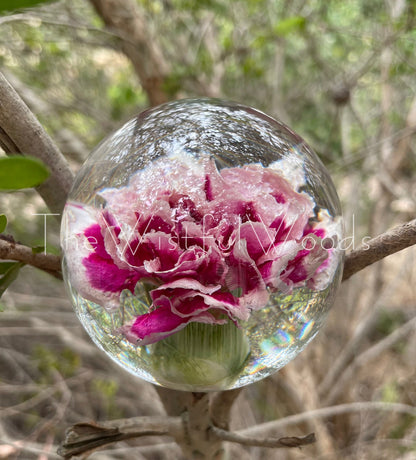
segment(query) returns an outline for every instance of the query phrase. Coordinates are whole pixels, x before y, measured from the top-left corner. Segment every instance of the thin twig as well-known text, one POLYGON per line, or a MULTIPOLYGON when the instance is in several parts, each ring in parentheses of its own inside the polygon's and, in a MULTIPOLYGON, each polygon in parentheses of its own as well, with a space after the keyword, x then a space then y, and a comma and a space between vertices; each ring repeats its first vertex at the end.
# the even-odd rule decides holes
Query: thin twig
POLYGON ((401 225, 397 226, 390 230, 372 239, 356 250, 347 255, 344 268, 343 282, 356 273, 368 266, 390 255, 416 244, 416 219, 401 225))
POLYGON ((323 401, 324 404, 329 405, 333 404, 344 390, 347 384, 357 373, 358 369, 370 361, 375 359, 386 350, 390 348, 398 342, 406 337, 411 331, 416 329, 416 316, 398 328, 386 337, 375 344, 359 355, 353 361, 343 372, 338 378, 336 383, 323 401))
POLYGON ((347 342, 343 344, 342 348, 329 368, 326 372, 324 377, 318 386, 318 393, 321 399, 327 395, 335 385, 335 383, 344 370, 357 354, 363 342, 371 333, 379 320, 381 310, 385 307, 385 299, 392 295, 397 289, 398 280, 402 279, 406 271, 406 266, 404 263, 384 288, 378 292, 376 298, 373 298, 373 303, 372 307, 366 315, 361 318, 352 335, 347 342))
POLYGON ((55 412, 51 418, 47 419, 44 423, 37 426, 35 430, 31 433, 31 437, 38 438, 41 433, 53 433, 53 428, 63 419, 66 414, 66 411, 71 401, 72 397, 72 393, 67 384, 66 380, 62 377, 58 371, 54 370, 52 372, 54 378, 57 382, 54 386, 59 389, 61 396, 59 403, 53 402, 53 404, 56 408, 55 412))
MULTIPOLYGON (((42 444, 29 442, 25 440, 10 440, 6 438, 0 438, 0 446, 10 446, 13 450, 13 454, 16 454, 18 452, 26 452, 32 454, 36 454, 39 456, 36 458, 40 458, 39 455, 47 454, 49 460, 56 459, 62 459, 59 455, 49 452, 45 452, 44 446, 42 444)), ((56 446, 53 446, 52 450, 56 450, 56 446)))
POLYGON ((45 389, 37 393, 33 397, 13 406, 5 407, 1 408, 2 417, 8 416, 12 414, 16 414, 24 412, 35 407, 40 403, 50 399, 57 389, 57 386, 53 386, 45 389))
POLYGON ((224 441, 232 442, 247 446, 252 446, 274 448, 288 448, 299 447, 317 442, 314 433, 312 433, 302 437, 284 437, 277 439, 270 438, 262 439, 244 436, 234 432, 230 432, 216 427, 212 427, 211 430, 215 435, 215 436, 224 441))
POLYGON ((367 411, 379 411, 394 412, 416 416, 416 407, 407 404, 395 403, 373 402, 355 402, 326 407, 290 416, 284 418, 261 424, 238 431, 237 433, 246 436, 254 436, 263 435, 294 425, 318 418, 326 418, 348 413, 367 411))

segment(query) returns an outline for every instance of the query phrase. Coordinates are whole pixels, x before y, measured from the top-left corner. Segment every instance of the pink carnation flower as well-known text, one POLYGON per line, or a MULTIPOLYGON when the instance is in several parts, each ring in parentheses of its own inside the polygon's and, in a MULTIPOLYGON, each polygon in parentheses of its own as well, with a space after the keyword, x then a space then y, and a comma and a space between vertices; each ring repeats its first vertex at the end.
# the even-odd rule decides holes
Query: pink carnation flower
POLYGON ((309 195, 296 191, 279 171, 256 164, 217 170, 214 161, 195 160, 194 164, 163 158, 134 175, 127 186, 117 189, 106 189, 99 193, 106 201, 105 209, 100 210, 75 203, 68 203, 66 211, 67 224, 74 239, 64 242, 71 281, 82 296, 109 309, 119 307, 122 290, 133 292, 138 282, 145 282, 152 302, 147 312, 121 329, 128 339, 141 345, 154 343, 182 329, 190 322, 222 324, 230 320, 236 324, 249 318, 251 311, 266 307, 271 292, 289 293, 294 288, 308 285, 311 289, 322 289, 326 287, 333 273, 331 260, 333 249, 326 249, 323 240, 336 234, 329 216, 324 215, 319 223, 311 223, 315 204, 309 195))

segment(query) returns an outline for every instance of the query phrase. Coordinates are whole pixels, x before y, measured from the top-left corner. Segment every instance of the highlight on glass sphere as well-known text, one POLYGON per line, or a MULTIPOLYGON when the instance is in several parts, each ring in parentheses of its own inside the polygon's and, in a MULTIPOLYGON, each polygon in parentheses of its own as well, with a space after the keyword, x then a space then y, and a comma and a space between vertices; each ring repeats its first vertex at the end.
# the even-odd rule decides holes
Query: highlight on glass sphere
POLYGON ((339 284, 342 268, 342 252, 339 248, 342 232, 339 202, 332 181, 319 159, 302 139, 284 124, 252 108, 219 99, 189 99, 168 103, 143 112, 101 143, 92 153, 78 174, 63 214, 61 241, 64 254, 64 277, 78 317, 95 343, 126 370, 150 382, 178 390, 203 391, 232 389, 252 383, 270 375, 293 359, 314 337, 323 324, 339 284))

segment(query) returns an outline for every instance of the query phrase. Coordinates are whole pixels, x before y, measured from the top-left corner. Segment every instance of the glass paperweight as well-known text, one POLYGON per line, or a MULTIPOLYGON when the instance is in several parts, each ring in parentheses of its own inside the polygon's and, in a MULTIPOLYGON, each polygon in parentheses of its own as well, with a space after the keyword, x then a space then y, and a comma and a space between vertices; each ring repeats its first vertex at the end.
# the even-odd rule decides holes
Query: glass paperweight
POLYGON ((172 102, 143 112, 105 140, 94 150, 79 172, 64 211, 61 238, 64 255, 64 275, 77 315, 94 342, 114 360, 133 374, 150 382, 175 389, 191 391, 225 390, 249 384, 270 375, 294 358, 315 336, 323 324, 341 277, 342 266, 340 205, 331 179, 321 162, 304 141, 287 126, 252 108, 218 99, 191 99, 172 102))

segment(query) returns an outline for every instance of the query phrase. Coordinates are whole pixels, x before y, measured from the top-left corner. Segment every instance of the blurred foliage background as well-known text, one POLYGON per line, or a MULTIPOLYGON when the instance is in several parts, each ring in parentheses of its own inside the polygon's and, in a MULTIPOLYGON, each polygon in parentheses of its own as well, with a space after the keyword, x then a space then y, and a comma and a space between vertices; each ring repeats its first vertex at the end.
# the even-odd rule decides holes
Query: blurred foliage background
MULTIPOLYGON (((156 102, 186 97, 214 96, 247 103, 285 122, 306 139, 329 169, 341 195, 350 250, 368 236, 375 236, 397 223, 413 219, 416 213, 416 141, 416 4, 414 0, 233 0, 110 0, 60 0, 32 8, 0 12, 0 69, 61 148, 75 172, 95 145, 132 116, 156 102)), ((415 325, 416 285, 415 250, 409 249, 359 273, 344 285, 324 331, 299 357, 274 376, 247 388, 235 408, 233 428, 237 429, 298 413, 306 414, 301 423, 284 426, 282 435, 299 435, 315 430, 319 442, 301 452, 235 448, 231 453, 243 459, 416 459, 416 416, 399 411, 397 403, 416 406, 416 340, 415 325), (312 410, 352 403, 344 414, 312 418, 312 410), (385 409, 375 411, 370 403, 383 401, 385 409)), ((134 379, 116 367, 91 344, 78 323, 60 282, 27 266, 1 299, 3 312, 0 317, 0 458, 39 459, 57 458, 56 445, 62 440, 65 427, 78 421, 164 413, 152 386, 134 379)), ((59 253, 59 226, 54 218, 38 215, 49 211, 33 190, 0 194, 0 213, 8 216, 6 233, 30 246, 46 246, 49 252, 59 253)), ((165 439, 158 444, 145 439, 90 456, 95 459, 179 459, 178 450, 165 439)))

